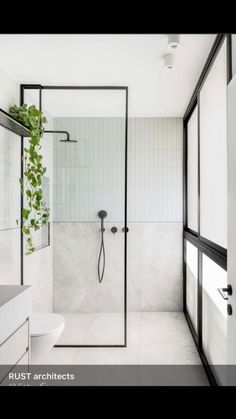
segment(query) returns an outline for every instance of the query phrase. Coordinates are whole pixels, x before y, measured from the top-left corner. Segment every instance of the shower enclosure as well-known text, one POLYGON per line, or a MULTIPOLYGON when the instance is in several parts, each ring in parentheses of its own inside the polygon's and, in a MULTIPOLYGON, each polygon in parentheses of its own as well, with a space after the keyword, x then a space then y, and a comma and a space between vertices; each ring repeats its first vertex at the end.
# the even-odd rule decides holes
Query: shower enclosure
MULTIPOLYGON (((124 347, 127 342, 127 207, 127 141, 128 119, 128 88, 124 86, 57 86, 21 85, 21 103, 34 104, 44 112, 48 120, 42 142, 50 148, 51 160, 45 164, 49 169, 45 175, 45 182, 51 214, 50 222, 37 239, 39 243, 36 252, 46 246, 51 246, 52 256, 53 281, 51 285, 52 311, 63 314, 65 321, 65 328, 57 346, 100 347, 124 347)), ((22 285, 24 282, 24 263, 27 263, 24 254, 24 245, 22 236, 21 256, 22 270, 22 285)))

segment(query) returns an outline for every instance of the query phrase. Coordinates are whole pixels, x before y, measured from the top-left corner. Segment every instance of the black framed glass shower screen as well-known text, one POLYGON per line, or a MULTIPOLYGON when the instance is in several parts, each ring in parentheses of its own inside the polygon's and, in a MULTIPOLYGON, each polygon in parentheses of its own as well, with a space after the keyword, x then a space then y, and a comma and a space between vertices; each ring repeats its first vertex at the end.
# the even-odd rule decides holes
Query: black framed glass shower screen
MULTIPOLYGON (((49 248, 40 250, 37 256, 41 263, 52 263, 52 276, 49 275, 45 298, 50 299, 52 311, 64 316, 65 322, 64 330, 56 345, 64 347, 119 347, 126 346, 127 338, 127 142, 128 116, 128 88, 124 86, 55 86, 21 85, 21 102, 31 104, 38 100, 38 105, 48 119, 42 139, 42 152, 49 179, 50 189, 51 228, 49 248), (102 210, 106 212, 105 218, 101 219, 97 213, 102 210), (114 234, 114 226, 117 230, 114 234)), ((22 264, 31 262, 25 260, 26 256, 22 256, 22 264)), ((22 268, 22 283, 24 283, 24 272, 22 268)))

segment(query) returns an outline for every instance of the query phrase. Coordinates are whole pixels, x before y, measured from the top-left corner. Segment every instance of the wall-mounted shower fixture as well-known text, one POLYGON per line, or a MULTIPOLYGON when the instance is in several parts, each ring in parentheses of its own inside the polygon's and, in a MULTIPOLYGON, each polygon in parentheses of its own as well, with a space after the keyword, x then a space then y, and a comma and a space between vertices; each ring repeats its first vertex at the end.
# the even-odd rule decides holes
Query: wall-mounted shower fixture
POLYGON ((113 233, 114 236, 115 232, 116 234, 118 230, 116 226, 114 226, 111 228, 111 232, 113 233))
POLYGON ((104 235, 105 230, 104 225, 104 219, 107 215, 107 213, 105 210, 101 210, 98 212, 98 216, 101 220, 101 230, 100 228, 101 234, 101 242, 98 260, 98 265, 97 269, 98 275, 98 280, 100 284, 102 282, 105 270, 105 254, 104 235), (102 271, 101 273, 100 267, 102 261, 102 271))
POLYGON ((70 143, 74 143, 78 141, 76 140, 72 140, 70 139, 70 135, 68 131, 61 131, 49 130, 45 130, 44 133, 51 133, 66 134, 66 139, 58 140, 61 142, 70 143))
POLYGON ((129 228, 127 227, 126 226, 126 230, 124 226, 122 229, 122 232, 126 232, 124 231, 129 232, 129 228))

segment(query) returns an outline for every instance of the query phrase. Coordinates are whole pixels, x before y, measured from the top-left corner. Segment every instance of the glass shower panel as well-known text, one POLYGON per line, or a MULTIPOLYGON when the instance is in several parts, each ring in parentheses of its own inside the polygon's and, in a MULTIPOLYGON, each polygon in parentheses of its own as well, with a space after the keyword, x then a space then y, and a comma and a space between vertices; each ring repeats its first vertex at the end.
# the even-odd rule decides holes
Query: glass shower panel
POLYGON ((53 310, 58 313, 62 313, 65 319, 65 329, 58 343, 62 345, 95 346, 124 345, 125 323, 124 309, 125 305, 124 282, 124 236, 125 192, 125 90, 50 90, 44 89, 42 97, 43 106, 53 118, 53 243, 53 310), (101 210, 105 211, 101 219, 98 214, 101 210))

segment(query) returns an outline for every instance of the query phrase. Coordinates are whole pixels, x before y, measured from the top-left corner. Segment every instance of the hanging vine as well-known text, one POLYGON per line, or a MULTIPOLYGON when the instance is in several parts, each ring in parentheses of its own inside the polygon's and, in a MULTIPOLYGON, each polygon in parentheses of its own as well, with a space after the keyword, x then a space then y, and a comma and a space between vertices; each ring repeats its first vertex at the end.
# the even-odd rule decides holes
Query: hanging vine
POLYGON ((21 216, 21 228, 26 241, 26 249, 25 254, 28 255, 32 254, 35 250, 35 246, 33 242, 32 232, 38 230, 43 226, 48 223, 50 211, 43 199, 42 179, 47 169, 42 164, 43 157, 40 152, 41 148, 40 140, 44 131, 43 124, 47 123, 47 120, 43 113, 33 105, 29 106, 24 104, 21 106, 15 106, 10 107, 9 112, 11 116, 29 128, 30 134, 28 145, 29 146, 24 148, 24 176, 20 179, 21 189, 25 203, 21 216))

